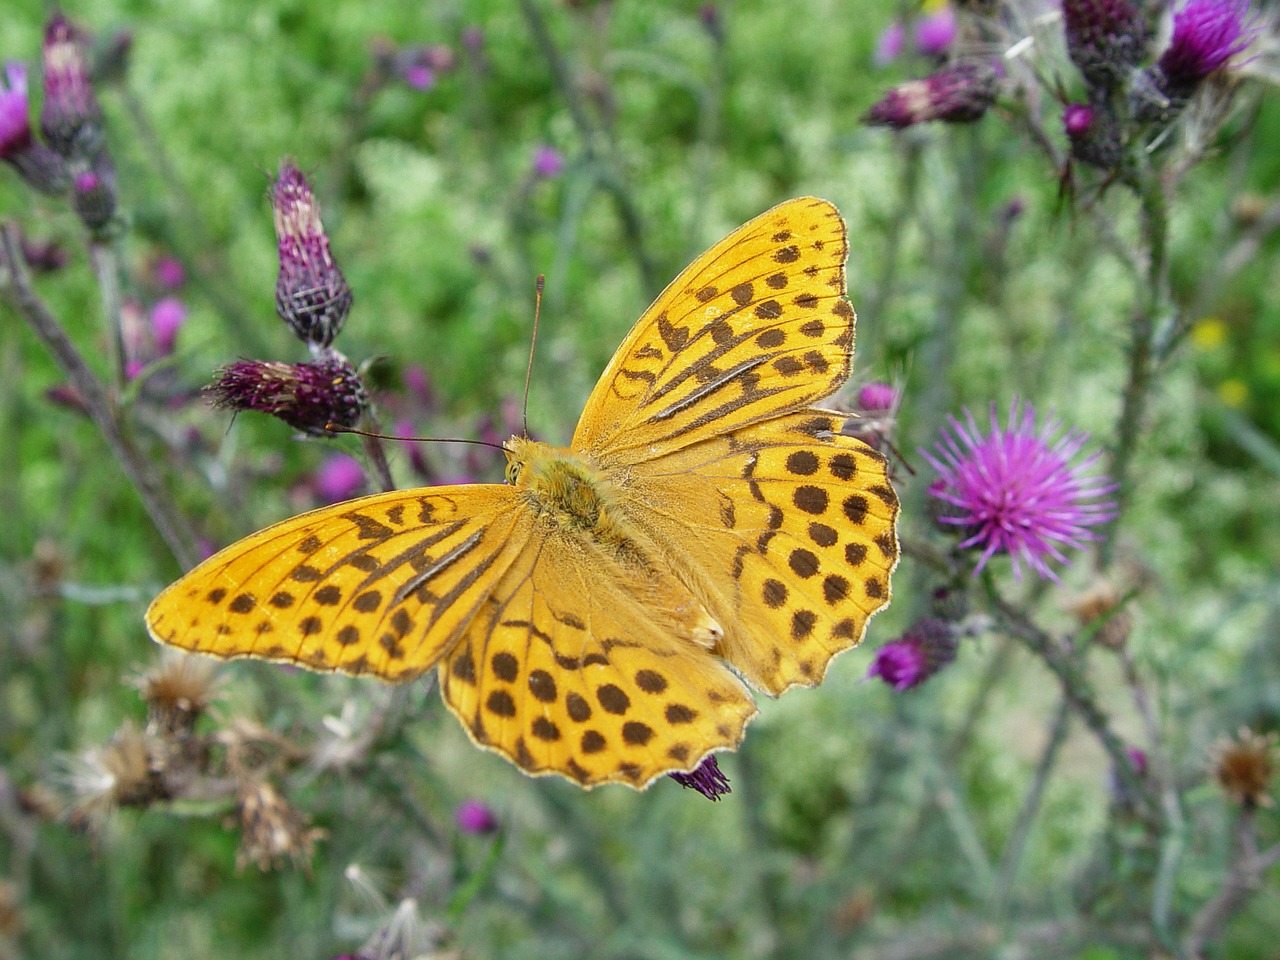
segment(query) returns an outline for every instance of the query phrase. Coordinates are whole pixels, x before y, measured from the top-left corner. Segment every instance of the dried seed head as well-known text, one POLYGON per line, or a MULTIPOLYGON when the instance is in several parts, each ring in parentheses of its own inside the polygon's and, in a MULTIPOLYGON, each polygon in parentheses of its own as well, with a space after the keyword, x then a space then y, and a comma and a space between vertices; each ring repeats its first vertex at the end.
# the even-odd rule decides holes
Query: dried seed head
POLYGON ((148 707, 148 732, 169 737, 182 737, 190 735, 198 718, 217 695, 220 684, 217 662, 208 658, 172 651, 164 651, 157 664, 137 677, 135 683, 148 707))
POLYGON ((67 780, 74 796, 70 811, 72 821, 93 828, 100 827, 117 806, 140 806, 163 797, 164 791, 154 768, 150 741, 145 734, 127 721, 106 746, 91 749, 72 761, 67 772, 67 780))
POLYGON ((1094 636, 1098 643, 1115 650, 1122 649, 1129 637, 1132 627, 1132 619, 1127 611, 1119 609, 1120 599, 1113 585, 1107 580, 1098 580, 1086 591, 1075 598, 1068 606, 1083 629, 1096 628, 1094 636))
POLYGON ((308 818, 289 803, 284 796, 266 781, 256 781, 242 786, 237 799, 237 811, 241 832, 241 843, 237 855, 237 868, 253 863, 262 871, 281 867, 287 858, 296 866, 308 868, 316 841, 326 836, 323 830, 310 827, 308 818))
POLYGON ((1276 769, 1276 732, 1260 735, 1242 726, 1235 738, 1225 738, 1215 748, 1215 775, 1218 782, 1230 798, 1246 809, 1275 805, 1270 793, 1270 785, 1276 769))

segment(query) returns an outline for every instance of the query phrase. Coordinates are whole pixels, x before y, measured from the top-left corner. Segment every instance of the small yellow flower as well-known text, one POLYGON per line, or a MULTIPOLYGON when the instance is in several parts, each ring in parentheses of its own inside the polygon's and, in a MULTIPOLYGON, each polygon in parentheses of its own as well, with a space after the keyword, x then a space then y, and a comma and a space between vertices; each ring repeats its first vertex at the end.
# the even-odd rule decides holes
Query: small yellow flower
POLYGON ((1225 342, 1227 333, 1227 326, 1221 319, 1214 317, 1206 317, 1195 323, 1191 330, 1191 341, 1196 349, 1207 351, 1218 347, 1225 342))
POLYGON ((1236 408, 1242 407, 1249 398, 1249 388, 1242 380, 1232 378, 1223 381, 1218 385, 1217 394, 1222 403, 1229 407, 1236 408))

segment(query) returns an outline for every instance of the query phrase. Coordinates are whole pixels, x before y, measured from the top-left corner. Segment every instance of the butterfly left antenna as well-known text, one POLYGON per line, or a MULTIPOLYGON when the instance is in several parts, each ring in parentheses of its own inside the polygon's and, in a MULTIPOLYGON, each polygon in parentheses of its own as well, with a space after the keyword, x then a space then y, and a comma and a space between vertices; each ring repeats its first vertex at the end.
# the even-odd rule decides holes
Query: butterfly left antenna
POLYGON ((535 290, 535 312, 522 404, 522 432, 524 437, 529 438, 527 419, 527 405, 536 346, 536 340, 539 322, 541 300, 545 284, 545 275, 539 274, 536 281, 535 290))

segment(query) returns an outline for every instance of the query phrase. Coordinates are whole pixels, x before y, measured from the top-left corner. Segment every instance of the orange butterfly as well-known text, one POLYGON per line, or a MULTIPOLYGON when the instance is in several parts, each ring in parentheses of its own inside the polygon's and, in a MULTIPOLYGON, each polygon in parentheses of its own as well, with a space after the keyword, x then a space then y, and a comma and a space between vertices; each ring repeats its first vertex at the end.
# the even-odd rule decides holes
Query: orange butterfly
POLYGON ((787 201, 737 229, 693 262, 640 318, 599 379, 567 449, 514 436, 506 445, 506 484, 433 487, 376 495, 319 509, 257 532, 213 556, 160 594, 147 611, 147 627, 157 641, 220 657, 251 656, 401 682, 437 666, 443 698, 478 745, 500 752, 530 774, 558 773, 585 787, 617 781, 641 788, 662 773, 693 770, 710 752, 737 746, 756 708, 743 682, 772 695, 822 682, 831 658, 861 641, 869 617, 889 602, 898 502, 879 453, 843 432, 848 416, 811 406, 843 385, 850 371, 855 315, 845 293, 846 229, 833 204, 809 198, 787 201))

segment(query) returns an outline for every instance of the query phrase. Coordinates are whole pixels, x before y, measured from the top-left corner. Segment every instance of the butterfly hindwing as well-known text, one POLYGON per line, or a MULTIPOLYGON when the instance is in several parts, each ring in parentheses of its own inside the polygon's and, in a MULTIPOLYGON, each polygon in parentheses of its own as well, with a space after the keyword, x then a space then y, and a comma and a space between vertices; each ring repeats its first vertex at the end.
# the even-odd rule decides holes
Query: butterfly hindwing
POLYGON ((845 295, 846 230, 837 210, 827 201, 805 198, 785 202, 748 222, 700 256, 668 286, 637 322, 602 375, 585 406, 572 446, 593 452, 610 464, 644 461, 653 447, 669 450, 804 406, 829 395, 849 377, 855 313, 845 295))
POLYGON ((665 548, 679 576, 725 629, 717 650, 755 686, 776 695, 793 685, 812 686, 822 681, 831 658, 861 641, 869 617, 889 602, 889 578, 899 556, 895 528, 899 503, 887 479, 885 459, 860 440, 840 434, 845 415, 808 410, 750 426, 659 458, 634 473, 627 507, 636 525, 665 548))
POLYGON ((522 520, 512 488, 498 485, 471 485, 380 494, 323 508, 268 527, 214 555, 159 595, 147 611, 147 625, 154 639, 192 651, 223 657, 252 656, 395 681, 407 680, 428 670, 455 641, 482 598, 486 579, 498 577, 512 554, 522 520))
POLYGON ((528 773, 560 773, 586 787, 617 780, 639 788, 666 771, 693 769, 709 751, 737 746, 755 707, 740 681, 708 649, 720 632, 693 598, 665 573, 612 562, 606 554, 552 535, 511 565, 439 672, 442 695, 476 743, 502 753, 528 773))

